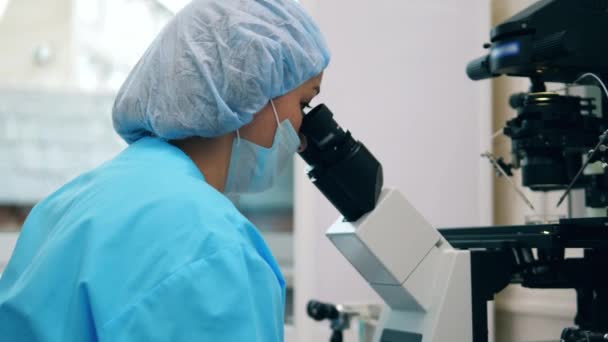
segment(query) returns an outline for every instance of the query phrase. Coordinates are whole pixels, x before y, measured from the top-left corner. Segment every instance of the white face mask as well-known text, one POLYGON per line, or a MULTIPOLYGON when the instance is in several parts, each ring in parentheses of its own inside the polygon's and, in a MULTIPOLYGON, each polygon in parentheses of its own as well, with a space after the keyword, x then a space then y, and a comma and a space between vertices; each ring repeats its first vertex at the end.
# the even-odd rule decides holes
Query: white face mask
POLYGON ((274 139, 273 144, 269 149, 241 138, 237 130, 237 136, 233 142, 231 158, 228 170, 228 175, 225 188, 225 193, 229 194, 250 193, 261 192, 271 188, 274 183, 289 161, 298 149, 300 142, 299 138, 289 119, 279 122, 279 118, 273 100, 270 101, 278 125, 274 139))

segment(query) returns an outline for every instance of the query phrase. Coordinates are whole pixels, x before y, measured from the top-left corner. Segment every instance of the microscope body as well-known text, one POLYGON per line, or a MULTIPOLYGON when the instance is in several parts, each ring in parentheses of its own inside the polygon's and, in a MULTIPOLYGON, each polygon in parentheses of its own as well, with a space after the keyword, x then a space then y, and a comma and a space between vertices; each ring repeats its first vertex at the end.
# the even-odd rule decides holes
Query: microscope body
POLYGON ((385 189, 381 194, 375 209, 355 222, 347 222, 341 218, 331 226, 327 232, 327 236, 338 249, 384 301, 387 307, 384 311, 374 341, 379 342, 403 341, 408 342, 472 341, 471 316, 471 277, 469 252, 452 248, 439 232, 424 219, 399 191, 392 189, 385 189))
MULTIPOLYGON (((546 82, 599 86, 598 82, 608 81, 608 47, 605 43, 604 32, 608 31, 608 0, 540 0, 493 28, 490 34, 490 42, 483 45, 489 53, 467 64, 467 74, 471 80, 481 80, 501 76, 529 78, 531 82, 530 91, 511 95, 510 105, 517 113, 516 117, 506 122, 503 132, 512 142, 512 156, 510 164, 506 166, 505 172, 511 175, 511 169, 521 169, 522 185, 534 191, 548 191, 584 188, 586 193, 586 206, 593 208, 608 208, 608 198, 600 194, 608 190, 607 176, 595 174, 576 178, 577 171, 584 165, 583 156, 595 146, 600 135, 608 129, 608 118, 605 114, 608 102, 604 96, 597 99, 547 91, 546 82)), ((594 162, 605 157, 603 152, 595 155, 594 162)))

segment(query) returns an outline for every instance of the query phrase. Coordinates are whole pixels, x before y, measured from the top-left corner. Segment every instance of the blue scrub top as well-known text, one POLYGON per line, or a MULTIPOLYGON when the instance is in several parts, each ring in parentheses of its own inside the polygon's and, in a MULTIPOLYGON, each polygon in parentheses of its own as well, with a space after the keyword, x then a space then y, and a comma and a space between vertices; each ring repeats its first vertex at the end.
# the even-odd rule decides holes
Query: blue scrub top
POLYGON ((228 199, 209 185, 191 160, 179 149, 159 139, 148 137, 137 141, 112 160, 72 181, 34 207, 26 221, 12 257, 0 281, 0 340, 9 342, 124 341, 261 341, 266 342, 283 341, 283 323, 285 292, 284 280, 272 255, 256 228, 242 216, 228 199))

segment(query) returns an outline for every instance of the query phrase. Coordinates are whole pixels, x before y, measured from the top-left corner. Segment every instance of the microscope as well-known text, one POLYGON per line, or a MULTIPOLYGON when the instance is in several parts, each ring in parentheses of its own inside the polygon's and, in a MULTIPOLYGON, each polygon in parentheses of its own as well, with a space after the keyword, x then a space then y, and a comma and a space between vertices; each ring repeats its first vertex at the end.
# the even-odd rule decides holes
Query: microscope
MULTIPOLYGON (((562 342, 608 341, 608 175, 605 171, 608 148, 608 91, 603 83, 608 82, 608 49, 604 36, 608 29, 608 0, 541 0, 494 28, 491 32, 486 55, 469 63, 466 72, 473 81, 502 76, 529 78, 531 85, 529 91, 511 96, 510 105, 518 114, 505 124, 503 133, 511 139, 512 160, 507 162, 500 158, 493 161, 498 171, 510 177, 516 169, 521 171, 523 185, 535 191, 564 191, 563 200, 572 189, 584 189, 586 207, 594 209, 594 217, 560 219, 556 222, 527 225, 436 229, 428 223, 397 189, 383 189, 382 166, 369 150, 335 122, 329 109, 322 104, 305 115, 301 129, 307 140, 307 147, 300 154, 310 167, 307 175, 342 215, 327 231, 328 238, 386 303, 374 337, 374 342, 488 342, 488 302, 510 283, 537 289, 574 289, 577 294, 577 313, 572 327, 564 327, 561 337, 562 342), (603 90, 601 99, 547 90, 547 83, 593 85, 603 90), (567 248, 584 249, 583 257, 565 257, 567 248)), ((339 317, 339 313, 326 309, 335 315, 321 315, 316 309, 314 317, 339 317)))

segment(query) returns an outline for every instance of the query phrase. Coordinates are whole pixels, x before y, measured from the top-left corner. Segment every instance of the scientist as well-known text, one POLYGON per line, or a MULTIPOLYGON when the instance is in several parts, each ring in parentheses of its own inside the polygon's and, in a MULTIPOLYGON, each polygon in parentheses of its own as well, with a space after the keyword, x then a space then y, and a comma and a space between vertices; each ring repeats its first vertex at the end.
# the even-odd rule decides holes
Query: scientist
POLYGON ((113 110, 114 129, 130 145, 122 153, 94 170, 81 175, 38 204, 27 218, 13 255, 0 281, 0 340, 4 342, 129 341, 257 341, 264 342, 283 341, 285 283, 275 261, 257 229, 238 212, 225 194, 263 191, 268 188, 301 144, 298 134, 303 108, 319 93, 322 74, 329 62, 329 54, 318 28, 295 0, 195 0, 176 15, 149 47, 119 91, 113 110))

